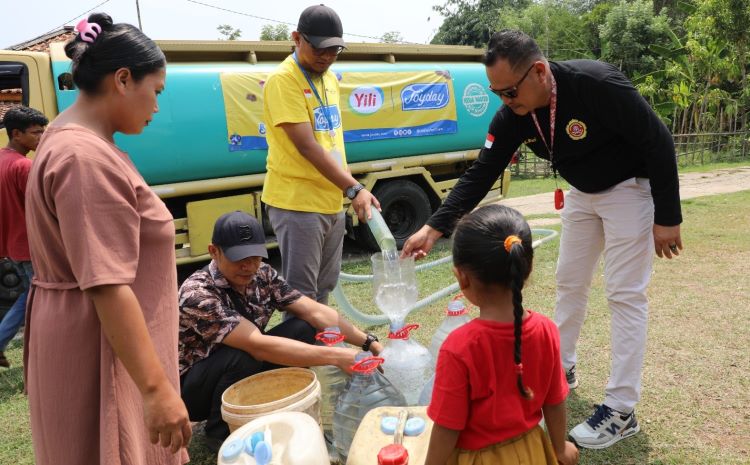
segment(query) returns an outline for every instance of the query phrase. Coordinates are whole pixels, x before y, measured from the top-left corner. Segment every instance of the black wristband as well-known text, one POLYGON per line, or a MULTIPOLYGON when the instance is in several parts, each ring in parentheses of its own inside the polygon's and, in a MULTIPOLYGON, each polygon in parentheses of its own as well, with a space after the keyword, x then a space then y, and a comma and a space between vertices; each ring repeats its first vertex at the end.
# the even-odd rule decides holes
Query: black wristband
POLYGON ((362 347, 361 347, 364 352, 369 351, 371 346, 373 342, 379 341, 379 339, 375 335, 371 333, 367 333, 365 342, 363 343, 362 347))

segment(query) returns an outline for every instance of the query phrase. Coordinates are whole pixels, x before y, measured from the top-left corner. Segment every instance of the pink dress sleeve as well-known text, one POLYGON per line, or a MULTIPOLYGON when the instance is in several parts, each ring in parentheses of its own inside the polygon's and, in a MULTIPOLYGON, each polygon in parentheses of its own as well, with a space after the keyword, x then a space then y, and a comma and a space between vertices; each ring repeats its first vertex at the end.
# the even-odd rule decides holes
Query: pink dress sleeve
MULTIPOLYGON (((111 165, 95 154, 83 156, 79 153, 61 161, 51 179, 49 187, 66 255, 75 278, 81 290, 108 284, 129 284, 134 281, 138 264, 140 218, 137 209, 137 195, 127 173, 122 172, 120 167, 111 165)), ((99 150, 99 147, 87 147, 83 144, 74 150, 99 150)))

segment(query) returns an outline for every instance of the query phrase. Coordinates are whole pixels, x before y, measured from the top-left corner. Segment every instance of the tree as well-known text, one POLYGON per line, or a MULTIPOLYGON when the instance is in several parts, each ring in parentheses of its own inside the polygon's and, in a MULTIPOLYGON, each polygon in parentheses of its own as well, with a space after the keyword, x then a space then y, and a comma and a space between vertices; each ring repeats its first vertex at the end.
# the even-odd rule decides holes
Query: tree
POLYGON ((261 27, 260 41, 283 41, 290 40, 290 36, 289 29, 287 25, 282 23, 279 23, 274 26, 270 24, 266 24, 261 27))
POLYGON ((236 29, 231 26, 227 24, 222 24, 216 28, 223 37, 224 38, 220 37, 219 40, 237 40, 241 35, 241 29, 236 29))
POLYGON ((443 23, 430 43, 436 44, 471 45, 478 47, 485 47, 492 33, 498 30, 498 19, 502 8, 522 9, 532 2, 528 0, 446 0, 445 4, 433 6, 433 9, 445 18, 443 23))
POLYGON ((572 3, 568 4, 547 0, 542 3, 534 3, 521 10, 505 8, 500 12, 496 29, 519 29, 535 39, 545 56, 552 60, 563 60, 577 58, 595 58, 588 45, 585 24, 579 15, 575 13, 572 3))
POLYGON ((656 69, 663 68, 663 59, 657 54, 650 51, 649 46, 654 44, 668 47, 671 43, 670 36, 669 19, 664 12, 656 16, 653 12, 653 5, 650 0, 635 0, 631 2, 623 1, 613 6, 600 30, 600 35, 602 43, 602 59, 616 65, 628 76, 633 80, 656 69))
POLYGON ((405 41, 399 31, 390 31, 385 33, 384 33, 380 39, 380 43, 400 43, 405 41))

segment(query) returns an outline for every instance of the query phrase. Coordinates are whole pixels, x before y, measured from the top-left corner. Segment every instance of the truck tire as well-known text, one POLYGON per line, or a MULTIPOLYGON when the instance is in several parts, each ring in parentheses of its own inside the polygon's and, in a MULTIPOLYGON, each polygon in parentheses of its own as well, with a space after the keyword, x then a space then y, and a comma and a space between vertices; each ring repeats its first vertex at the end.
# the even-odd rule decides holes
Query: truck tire
MULTIPOLYGON (((405 241, 425 224, 432 212, 431 206, 428 196, 418 184, 408 180, 393 180, 380 183, 374 188, 373 193, 380 203, 383 217, 397 242, 397 247, 401 249, 405 241)), ((355 235, 361 246, 373 251, 378 251, 379 247, 369 229, 364 223, 357 227, 355 235)))
POLYGON ((22 290, 22 282, 16 271, 15 267, 9 259, 5 258, 0 258, 0 320, 20 295, 22 290))

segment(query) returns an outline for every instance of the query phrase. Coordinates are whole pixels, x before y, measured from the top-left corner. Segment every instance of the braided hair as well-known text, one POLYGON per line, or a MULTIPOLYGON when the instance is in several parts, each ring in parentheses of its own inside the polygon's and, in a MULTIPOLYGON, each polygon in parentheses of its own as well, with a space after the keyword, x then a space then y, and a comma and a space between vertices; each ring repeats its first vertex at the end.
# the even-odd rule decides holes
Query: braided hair
POLYGON ((468 271, 481 282, 504 286, 512 291, 514 322, 514 349, 513 353, 517 377, 517 387, 523 397, 530 400, 533 396, 533 392, 523 384, 523 368, 521 358, 521 343, 523 308, 522 288, 532 269, 533 253, 531 233, 528 223, 518 211, 502 205, 494 204, 482 207, 464 216, 457 225, 453 241, 453 257, 454 265, 468 271))
POLYGON ((96 94, 104 77, 122 68, 129 69, 133 78, 137 83, 144 77, 165 67, 166 59, 160 48, 148 37, 135 26, 124 23, 114 23, 111 17, 104 13, 94 13, 88 17, 87 22, 98 26, 99 32, 95 35, 78 35, 65 45, 65 53, 72 61, 72 69, 73 81, 79 89, 90 94, 96 94))

